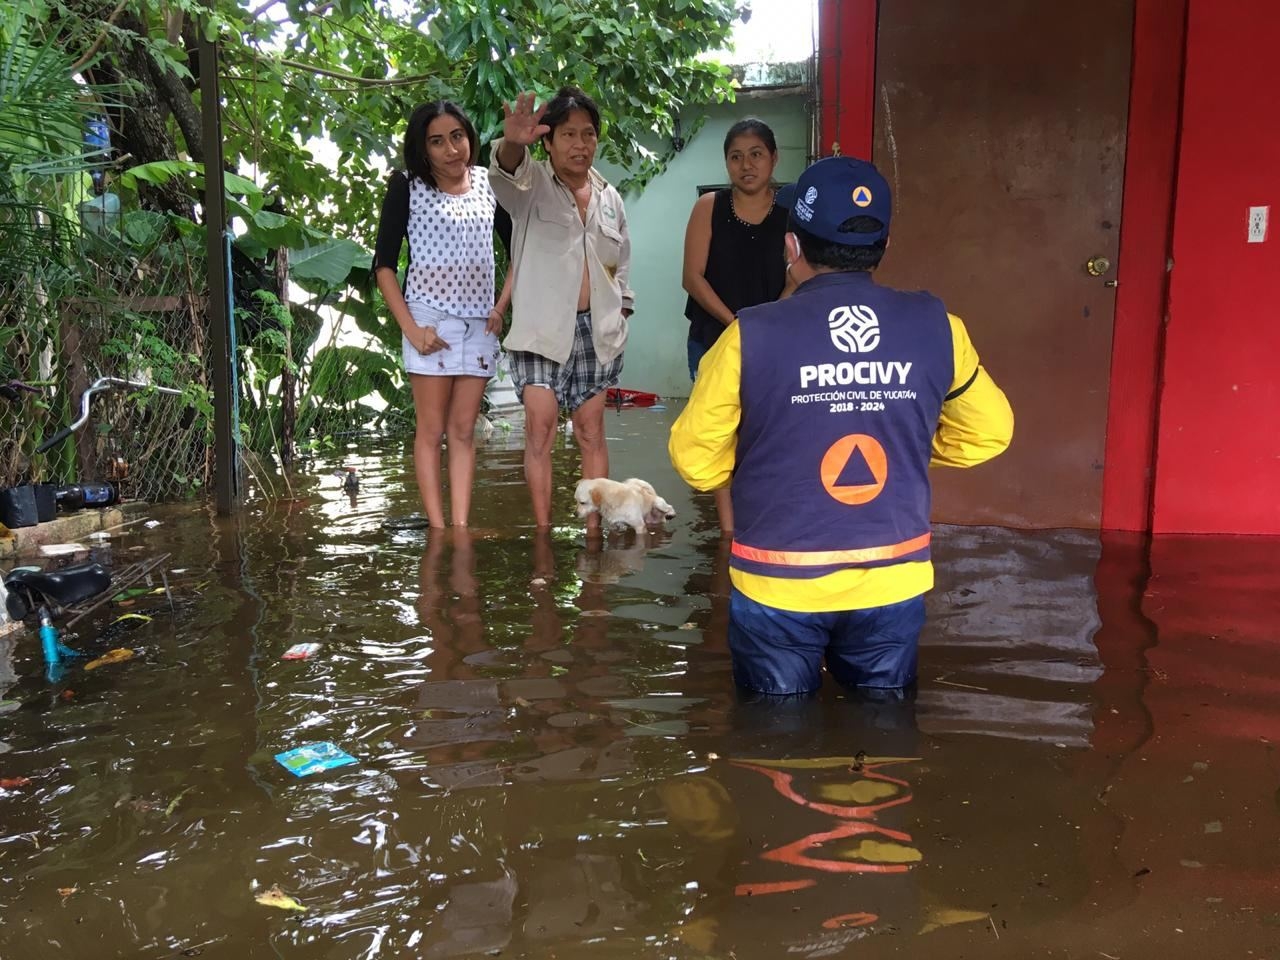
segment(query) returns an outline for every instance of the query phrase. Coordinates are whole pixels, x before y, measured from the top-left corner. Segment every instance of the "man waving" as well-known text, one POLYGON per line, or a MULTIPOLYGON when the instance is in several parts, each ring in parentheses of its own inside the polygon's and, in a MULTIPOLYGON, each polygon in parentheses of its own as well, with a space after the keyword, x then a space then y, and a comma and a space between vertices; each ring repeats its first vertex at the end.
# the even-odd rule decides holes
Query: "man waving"
MULTIPOLYGON (((618 383, 634 296, 629 286, 630 242, 622 196, 592 167, 602 126, 597 104, 580 89, 566 86, 536 112, 533 94, 523 94, 505 108, 504 136, 494 143, 490 172, 492 189, 513 220, 511 268, 514 272, 512 324, 506 341, 514 384, 526 412, 525 470, 536 525, 542 530, 550 525, 552 482, 551 453, 560 408, 570 411, 584 479, 608 476, 608 454, 604 433, 606 390, 618 383), (548 159, 535 163, 528 148, 541 141, 548 159)), ((588 529, 598 529, 598 518, 592 516, 588 529)))

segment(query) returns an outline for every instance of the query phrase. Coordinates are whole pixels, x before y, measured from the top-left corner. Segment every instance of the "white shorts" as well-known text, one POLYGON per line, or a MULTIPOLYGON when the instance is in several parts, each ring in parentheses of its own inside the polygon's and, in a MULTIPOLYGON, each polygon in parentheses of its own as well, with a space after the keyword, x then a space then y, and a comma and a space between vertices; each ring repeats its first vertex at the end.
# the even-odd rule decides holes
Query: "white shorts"
POLYGON ((431 326, 450 347, 424 356, 407 338, 402 337, 402 355, 406 373, 433 376, 467 376, 490 377, 494 374, 500 350, 498 336, 486 332, 487 318, 459 318, 451 316, 420 302, 409 302, 408 306, 415 323, 420 328, 431 326))

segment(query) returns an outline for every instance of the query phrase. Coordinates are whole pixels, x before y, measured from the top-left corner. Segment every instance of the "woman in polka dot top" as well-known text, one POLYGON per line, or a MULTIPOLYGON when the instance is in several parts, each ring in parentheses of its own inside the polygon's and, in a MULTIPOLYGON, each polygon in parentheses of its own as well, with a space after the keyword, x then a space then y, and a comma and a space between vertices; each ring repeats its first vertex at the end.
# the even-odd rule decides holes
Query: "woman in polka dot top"
POLYGON ((478 135, 464 112, 451 101, 438 101, 419 106, 410 117, 404 145, 405 172, 391 173, 378 230, 373 267, 378 286, 402 333, 402 355, 413 393, 416 422, 414 449, 415 470, 425 513, 433 529, 445 526, 441 478, 441 441, 447 436, 450 501, 453 525, 467 526, 474 472, 474 430, 488 378, 493 375, 500 349, 497 337, 510 299, 509 281, 495 302, 494 218, 497 205, 485 168, 473 165, 478 155, 478 135), (402 289, 396 275, 403 240, 409 241, 409 260, 402 289))

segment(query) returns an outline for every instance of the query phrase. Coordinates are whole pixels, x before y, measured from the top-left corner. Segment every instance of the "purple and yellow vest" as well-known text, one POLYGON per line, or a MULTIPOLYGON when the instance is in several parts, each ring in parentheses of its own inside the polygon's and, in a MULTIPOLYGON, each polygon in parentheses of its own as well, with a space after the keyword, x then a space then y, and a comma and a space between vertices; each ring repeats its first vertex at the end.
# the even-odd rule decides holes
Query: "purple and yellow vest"
POLYGON ((740 315, 741 352, 741 417, 732 490, 736 531, 730 565, 743 572, 777 577, 813 578, 851 567, 877 566, 929 559, 931 493, 927 470, 941 406, 954 378, 954 350, 948 315, 941 301, 926 293, 908 293, 877 285, 868 273, 823 273, 806 282, 788 299, 744 310, 740 315))

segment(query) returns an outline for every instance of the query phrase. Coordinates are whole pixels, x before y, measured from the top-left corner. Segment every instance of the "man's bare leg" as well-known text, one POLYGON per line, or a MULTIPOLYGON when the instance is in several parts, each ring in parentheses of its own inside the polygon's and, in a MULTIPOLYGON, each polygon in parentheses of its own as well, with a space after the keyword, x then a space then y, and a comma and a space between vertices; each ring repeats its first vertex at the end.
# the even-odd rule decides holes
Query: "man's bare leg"
MULTIPOLYGON (((604 417, 606 406, 606 394, 602 391, 586 401, 572 413, 574 438, 579 448, 581 457, 581 478, 590 479, 608 476, 609 464, 607 445, 604 430, 604 417)), ((601 535, 599 513, 592 513, 587 519, 587 537, 597 537, 601 535)))
POLYGON ((525 433, 524 469, 536 526, 540 529, 550 529, 552 510, 552 475, 551 452, 555 441, 559 410, 555 394, 547 387, 530 385, 523 389, 523 402, 525 413, 525 433))

